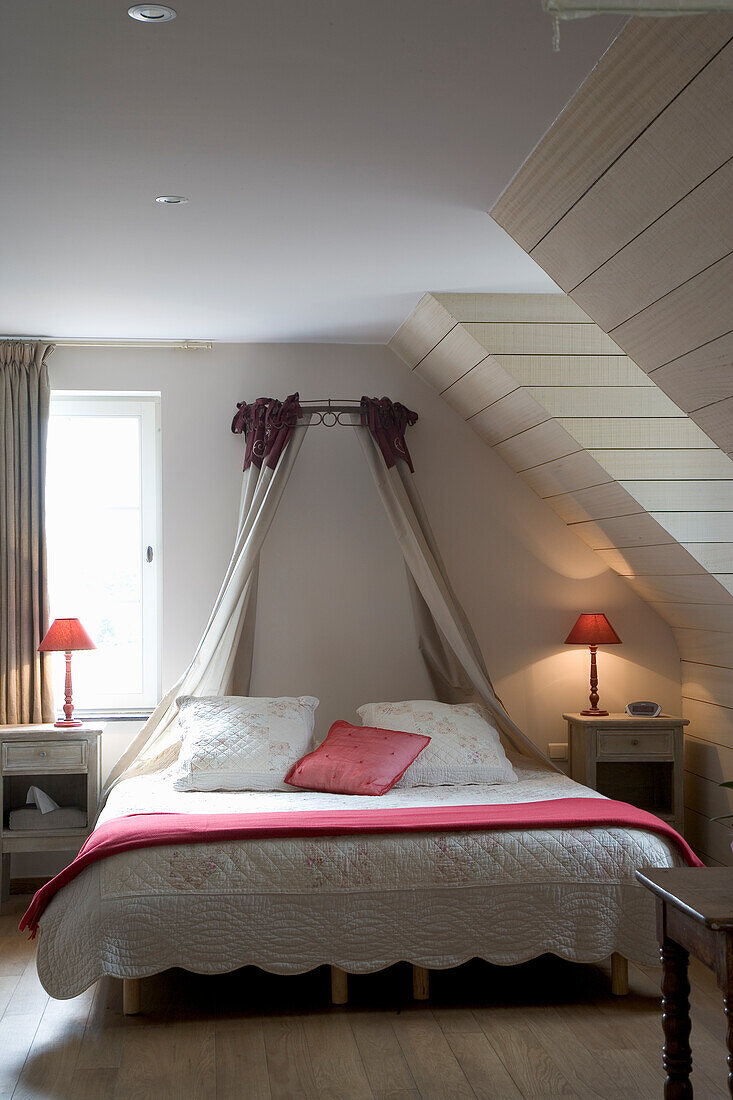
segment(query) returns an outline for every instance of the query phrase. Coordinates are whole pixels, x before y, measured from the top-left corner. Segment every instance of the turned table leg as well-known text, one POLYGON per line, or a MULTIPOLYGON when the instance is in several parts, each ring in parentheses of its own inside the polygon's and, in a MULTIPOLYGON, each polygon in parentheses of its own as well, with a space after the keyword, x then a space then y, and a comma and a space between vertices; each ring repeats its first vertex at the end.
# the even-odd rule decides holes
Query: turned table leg
POLYGON ((693 1093, 690 1078, 692 1059, 689 1039, 691 1027, 689 1008, 688 952, 672 940, 665 938, 660 949, 660 955, 663 969, 662 980, 662 1019, 664 1036, 663 1063, 665 1073, 664 1100, 692 1100, 693 1093))

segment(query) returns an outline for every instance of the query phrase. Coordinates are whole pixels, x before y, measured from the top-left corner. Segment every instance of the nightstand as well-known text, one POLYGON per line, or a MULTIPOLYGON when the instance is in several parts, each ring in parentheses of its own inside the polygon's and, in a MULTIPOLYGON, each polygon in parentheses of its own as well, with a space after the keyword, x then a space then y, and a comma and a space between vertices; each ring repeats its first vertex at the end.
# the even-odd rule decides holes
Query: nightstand
POLYGON ((600 717, 569 713, 563 715, 568 727, 568 754, 571 778, 611 798, 627 802, 656 814, 682 833, 683 826, 683 727, 690 723, 684 718, 664 715, 654 718, 633 718, 624 713, 600 717))
POLYGON ((104 727, 100 725, 84 725, 71 729, 59 729, 50 724, 0 727, 0 847, 2 874, 0 902, 6 901, 9 895, 11 853, 18 852, 70 851, 76 853, 90 833, 100 794, 101 768, 100 738, 104 727), (85 814, 84 823, 73 827, 10 828, 10 812, 26 808, 26 794, 30 786, 37 786, 62 807, 74 807, 85 814))

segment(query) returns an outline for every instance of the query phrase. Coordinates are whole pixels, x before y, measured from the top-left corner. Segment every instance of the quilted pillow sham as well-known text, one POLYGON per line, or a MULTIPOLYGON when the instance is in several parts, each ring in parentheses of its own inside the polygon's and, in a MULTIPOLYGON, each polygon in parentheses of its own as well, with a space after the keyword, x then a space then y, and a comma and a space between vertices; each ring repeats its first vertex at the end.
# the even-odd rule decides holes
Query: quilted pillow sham
POLYGON ((295 787, 322 792, 378 796, 388 792, 429 743, 430 737, 407 732, 373 728, 367 726, 357 727, 341 720, 334 723, 322 744, 295 764, 284 779, 286 783, 295 787))
POLYGON ((290 767, 312 747, 315 709, 320 701, 313 697, 256 698, 231 696, 211 697, 184 696, 176 700, 180 708, 178 718, 182 741, 177 767, 173 776, 173 788, 180 791, 248 790, 287 790, 282 779, 290 767))
POLYGON ((430 736, 430 743, 397 783, 396 787, 513 783, 517 777, 506 755, 497 731, 480 713, 475 705, 451 705, 429 700, 373 703, 363 705, 357 712, 364 725, 403 731, 430 736))

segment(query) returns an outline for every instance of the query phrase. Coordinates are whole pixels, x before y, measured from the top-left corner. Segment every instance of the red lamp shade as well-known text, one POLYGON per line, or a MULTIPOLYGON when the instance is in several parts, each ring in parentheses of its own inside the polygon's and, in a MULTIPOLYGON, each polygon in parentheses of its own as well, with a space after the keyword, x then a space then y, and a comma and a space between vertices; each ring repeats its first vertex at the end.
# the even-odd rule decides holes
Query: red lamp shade
POLYGON ((621 644, 621 640, 604 614, 596 612, 597 613, 581 613, 565 641, 565 644, 579 644, 593 646, 611 644, 621 644))
POLYGON ((73 717, 71 662, 71 652, 79 650, 96 650, 95 644, 77 618, 59 618, 53 622, 38 648, 40 652, 64 652, 66 659, 65 700, 63 709, 65 718, 54 722, 55 727, 67 728, 77 727, 83 724, 73 717))
POLYGON ((81 650, 92 650, 97 647, 77 618, 59 618, 53 622, 38 648, 40 652, 71 652, 81 650))

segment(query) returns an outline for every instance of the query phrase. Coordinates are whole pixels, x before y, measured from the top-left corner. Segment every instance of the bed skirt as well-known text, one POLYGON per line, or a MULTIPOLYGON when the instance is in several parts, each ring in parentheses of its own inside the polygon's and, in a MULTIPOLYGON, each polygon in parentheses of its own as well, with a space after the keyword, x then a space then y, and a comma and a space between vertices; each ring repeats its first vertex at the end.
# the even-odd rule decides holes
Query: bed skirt
POLYGON ((74 997, 104 975, 125 978, 142 977, 177 966, 198 973, 221 973, 252 965, 276 974, 300 974, 327 963, 351 973, 369 973, 402 961, 429 968, 451 968, 477 956, 495 964, 516 964, 549 952, 578 963, 601 962, 615 951, 640 965, 658 962, 653 899, 639 887, 623 884, 515 884, 423 891, 376 892, 356 895, 216 897, 216 917, 200 895, 179 896, 172 907, 169 898, 150 897, 106 903, 103 920, 80 928, 77 914, 85 908, 84 894, 94 889, 98 868, 93 866, 64 890, 74 895, 60 913, 53 904, 45 916, 38 951, 38 972, 45 989, 56 998, 74 997))

